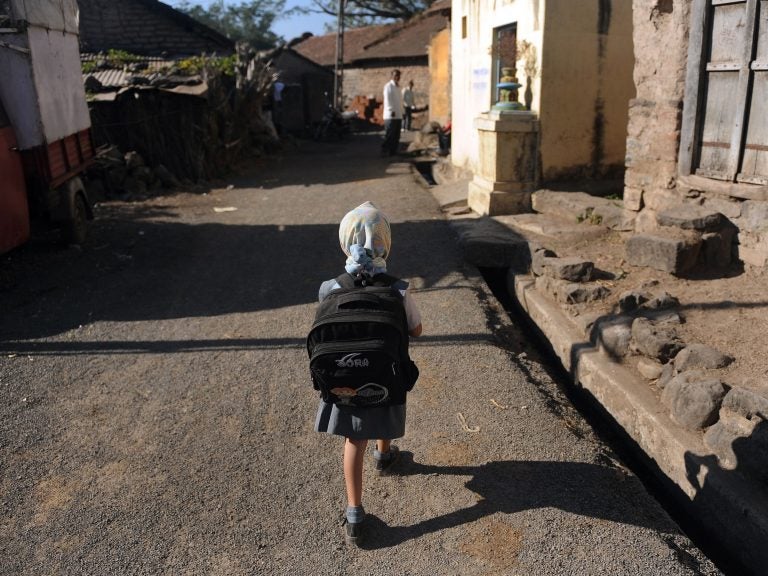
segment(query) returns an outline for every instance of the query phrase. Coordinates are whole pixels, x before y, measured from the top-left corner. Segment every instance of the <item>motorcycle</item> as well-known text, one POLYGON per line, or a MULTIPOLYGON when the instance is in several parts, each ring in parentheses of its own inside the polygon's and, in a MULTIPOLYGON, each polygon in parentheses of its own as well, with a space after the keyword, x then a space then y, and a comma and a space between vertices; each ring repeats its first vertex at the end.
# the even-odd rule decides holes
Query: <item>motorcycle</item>
POLYGON ((328 104, 321 120, 316 127, 313 135, 315 140, 322 141, 343 140, 351 131, 351 120, 357 116, 357 111, 349 111, 341 112, 332 105, 328 104))

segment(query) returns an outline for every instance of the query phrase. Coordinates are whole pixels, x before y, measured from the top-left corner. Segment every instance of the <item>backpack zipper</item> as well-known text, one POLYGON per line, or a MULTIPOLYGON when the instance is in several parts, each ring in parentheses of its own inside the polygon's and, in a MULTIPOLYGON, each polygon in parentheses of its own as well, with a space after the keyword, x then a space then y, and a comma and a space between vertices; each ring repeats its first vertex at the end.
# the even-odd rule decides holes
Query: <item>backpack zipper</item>
MULTIPOLYGON (((318 327, 326 324, 335 322, 339 318, 344 318, 350 316, 344 320, 350 322, 377 322, 390 325, 399 330, 405 329, 404 335, 407 335, 407 331, 406 326, 388 317, 369 317, 361 318, 359 312, 344 311, 346 312, 336 312, 325 316, 323 320, 318 321, 313 324, 310 330, 313 330, 318 327)), ((384 312, 379 312, 378 314, 389 314, 384 312)), ((377 314, 374 310, 371 314, 377 314)))

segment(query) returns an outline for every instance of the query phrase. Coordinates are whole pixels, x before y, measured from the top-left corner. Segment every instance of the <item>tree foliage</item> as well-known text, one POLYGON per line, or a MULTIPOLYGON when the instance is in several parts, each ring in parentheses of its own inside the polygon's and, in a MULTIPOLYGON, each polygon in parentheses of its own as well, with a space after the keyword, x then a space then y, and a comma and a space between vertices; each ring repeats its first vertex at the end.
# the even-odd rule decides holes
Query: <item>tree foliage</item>
MULTIPOLYGON (((379 23, 390 20, 406 20, 423 11, 431 5, 435 0, 345 0, 345 26, 350 27, 359 27, 379 23)), ((306 12, 318 12, 330 15, 338 15, 338 0, 312 0, 312 7, 299 9, 306 12)))
POLYGON ((227 3, 223 0, 215 0, 207 8, 198 4, 194 4, 189 0, 180 0, 175 7, 179 10, 218 31, 235 41, 246 41, 258 49, 268 48, 277 45, 281 40, 271 29, 274 22, 284 12, 285 0, 256 0, 242 1, 238 3, 227 3))

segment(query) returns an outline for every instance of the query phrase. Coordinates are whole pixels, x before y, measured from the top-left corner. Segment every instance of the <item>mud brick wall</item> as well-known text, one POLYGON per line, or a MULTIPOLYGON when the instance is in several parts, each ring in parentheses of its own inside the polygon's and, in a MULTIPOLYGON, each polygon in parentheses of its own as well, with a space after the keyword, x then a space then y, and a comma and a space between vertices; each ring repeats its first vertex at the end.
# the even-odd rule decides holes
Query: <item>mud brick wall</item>
POLYGON ((624 202, 626 208, 637 211, 644 205, 654 205, 656 196, 666 197, 675 189, 688 49, 687 34, 690 15, 690 3, 670 0, 633 0, 633 33, 635 60, 634 77, 637 97, 630 101, 626 163, 624 202))
POLYGON ((396 64, 374 67, 345 69, 343 90, 345 95, 345 108, 354 99, 359 96, 374 97, 381 101, 383 97, 383 87, 390 80, 392 70, 396 68, 401 71, 400 87, 404 88, 409 80, 413 80, 416 105, 418 107, 426 107, 429 102, 430 72, 425 58, 423 63, 406 65, 396 64))

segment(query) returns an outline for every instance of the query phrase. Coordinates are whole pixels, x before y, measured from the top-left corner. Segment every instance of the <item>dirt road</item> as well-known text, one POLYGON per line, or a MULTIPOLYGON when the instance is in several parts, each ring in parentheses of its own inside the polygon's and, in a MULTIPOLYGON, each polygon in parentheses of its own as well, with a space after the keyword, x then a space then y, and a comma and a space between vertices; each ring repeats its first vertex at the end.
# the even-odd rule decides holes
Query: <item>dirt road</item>
POLYGON ((573 411, 536 359, 520 330, 509 321, 475 271, 462 263, 453 236, 430 193, 415 182, 408 164, 377 157, 378 137, 359 135, 346 144, 304 145, 252 166, 252 171, 205 195, 181 194, 133 204, 111 203, 102 206, 87 245, 63 251, 38 241, 0 259, 0 559, 1 575, 445 575, 716 574, 716 570, 573 411), (344 546, 339 522, 344 504, 340 439, 312 432, 316 398, 309 381, 304 343, 321 281, 338 275, 344 260, 337 243, 337 223, 347 210, 368 199, 377 203, 394 222, 390 272, 411 279, 424 319, 425 335, 412 343, 422 377, 409 398, 407 436, 398 442, 405 456, 400 475, 375 479, 367 463, 364 502, 371 520, 369 541, 362 550, 344 546))

